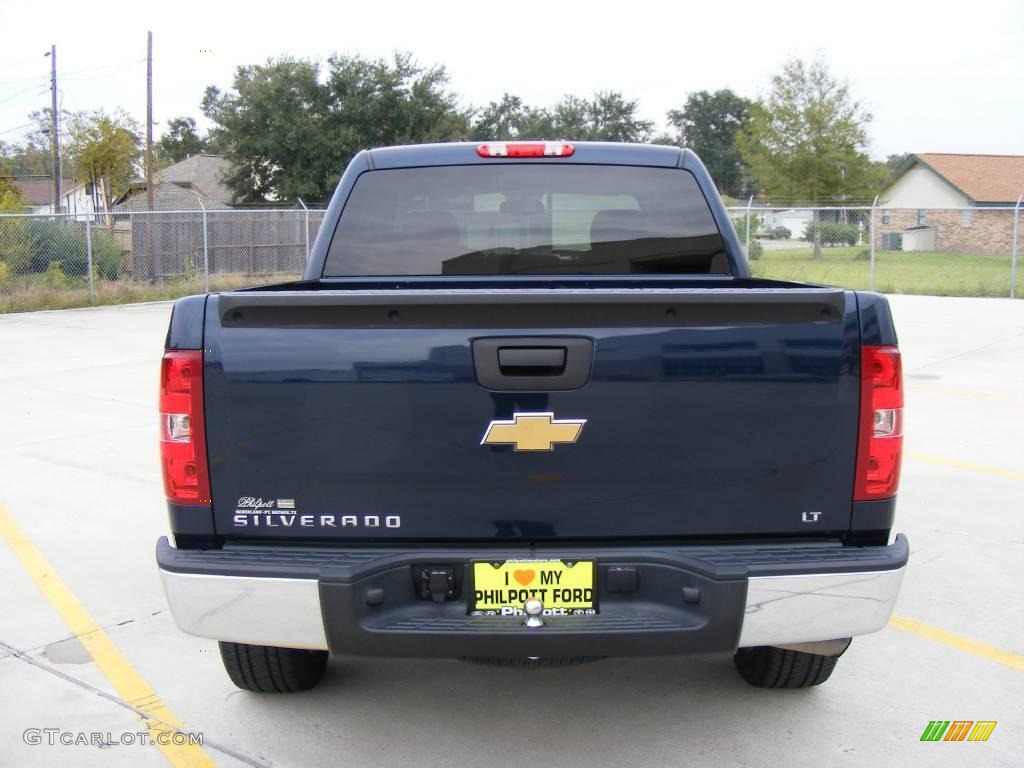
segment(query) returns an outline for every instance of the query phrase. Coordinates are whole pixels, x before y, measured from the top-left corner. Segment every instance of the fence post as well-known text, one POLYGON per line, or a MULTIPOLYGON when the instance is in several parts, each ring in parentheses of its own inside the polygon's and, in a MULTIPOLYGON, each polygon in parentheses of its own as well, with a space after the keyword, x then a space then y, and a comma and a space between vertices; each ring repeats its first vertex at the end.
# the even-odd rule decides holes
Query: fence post
POLYGON ((876 208, 878 200, 878 195, 876 195, 872 203, 870 214, 870 290, 875 291, 875 270, 876 248, 876 227, 875 223, 876 213, 876 208))
POLYGON ((751 234, 750 229, 750 225, 751 209, 753 196, 751 195, 748 199, 748 204, 746 208, 745 242, 745 255, 748 262, 750 261, 750 238, 751 234))
POLYGON ((209 294, 209 270, 208 247, 207 218, 207 209, 200 198, 199 203, 202 210, 202 245, 204 269, 204 291, 209 294))
POLYGON ((304 212, 304 244, 306 259, 308 260, 310 251, 309 246, 309 210, 301 198, 297 198, 300 205, 301 205, 304 212))
POLYGON ((1014 211, 1013 239, 1012 244, 1011 269, 1010 294, 1010 298, 1015 298, 1016 274, 1017 259, 1019 250, 1019 235, 1020 213, 1021 205, 1024 198, 1024 192, 1018 198, 1014 211))
POLYGON ((91 214, 86 219, 86 251, 87 263, 88 285, 88 295, 90 305, 94 304, 94 281, 92 251, 91 230, 91 214))

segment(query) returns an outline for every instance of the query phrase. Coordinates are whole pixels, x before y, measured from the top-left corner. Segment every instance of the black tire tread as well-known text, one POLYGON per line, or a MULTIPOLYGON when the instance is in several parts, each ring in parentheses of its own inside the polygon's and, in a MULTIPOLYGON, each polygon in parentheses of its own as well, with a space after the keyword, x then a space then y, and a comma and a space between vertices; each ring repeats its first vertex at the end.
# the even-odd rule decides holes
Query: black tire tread
POLYGON ((734 663, 741 677, 748 683, 756 687, 778 689, 796 689, 819 685, 829 679, 838 661, 839 656, 827 656, 767 646, 751 648, 740 648, 734 656, 734 663))
POLYGON ((262 693, 286 693, 302 691, 314 687, 324 677, 328 655, 327 651, 272 647, 220 641, 219 646, 223 665, 229 677, 236 686, 244 690, 262 693))

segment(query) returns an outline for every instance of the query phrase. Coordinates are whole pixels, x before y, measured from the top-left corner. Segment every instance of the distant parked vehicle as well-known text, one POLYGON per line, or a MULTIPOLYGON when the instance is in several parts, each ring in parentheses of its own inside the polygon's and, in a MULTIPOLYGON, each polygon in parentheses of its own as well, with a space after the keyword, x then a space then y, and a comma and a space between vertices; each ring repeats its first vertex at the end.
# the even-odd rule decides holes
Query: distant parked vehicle
POLYGON ((752 234, 756 238, 770 240, 786 240, 791 239, 792 235, 791 230, 783 226, 778 226, 773 228, 762 230, 752 234))

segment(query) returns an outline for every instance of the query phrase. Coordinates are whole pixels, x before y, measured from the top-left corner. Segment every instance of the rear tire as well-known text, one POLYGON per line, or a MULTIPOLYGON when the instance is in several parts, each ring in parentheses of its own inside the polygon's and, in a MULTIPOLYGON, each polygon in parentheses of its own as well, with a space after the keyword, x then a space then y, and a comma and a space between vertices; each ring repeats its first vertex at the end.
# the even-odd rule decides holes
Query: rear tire
POLYGON ((839 657, 807 653, 768 646, 762 646, 751 648, 739 648, 734 656, 734 663, 741 677, 749 684, 761 688, 783 688, 787 689, 804 688, 818 685, 828 680, 834 669, 839 657))
POLYGON ((320 682, 325 673, 328 656, 328 651, 285 648, 226 642, 219 642, 223 665, 232 682, 241 689, 260 693, 289 693, 310 689, 320 682))

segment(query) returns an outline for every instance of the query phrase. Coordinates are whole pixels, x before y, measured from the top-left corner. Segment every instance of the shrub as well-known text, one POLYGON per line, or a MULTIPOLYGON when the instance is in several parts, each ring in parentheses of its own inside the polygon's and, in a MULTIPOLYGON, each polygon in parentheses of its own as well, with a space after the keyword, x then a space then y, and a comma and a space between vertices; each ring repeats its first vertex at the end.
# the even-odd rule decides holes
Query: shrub
MULTIPOLYGON (((817 226, 820 233, 820 241, 822 245, 844 245, 853 246, 857 244, 860 236, 860 226, 855 223, 831 222, 820 222, 817 226)), ((804 235, 804 240, 811 242, 815 239, 814 235, 815 227, 813 223, 807 226, 804 235)))
POLYGON ((78 228, 77 223, 70 224, 59 218, 32 218, 26 225, 33 244, 33 250, 28 271, 48 274, 53 264, 58 264, 63 275, 85 275, 85 237, 78 228))
POLYGON ((7 263, 3 261, 0 261, 0 288, 4 288, 10 280, 11 276, 11 270, 7 263))
POLYGON ((11 273, 19 274, 29 271, 31 259, 34 247, 33 240, 28 230, 25 219, 13 218, 0 218, 0 261, 4 262, 11 273))
POLYGON ((54 260, 50 262, 45 272, 44 281, 47 287, 57 289, 63 288, 67 287, 68 279, 63 271, 59 261, 54 260))
MULTIPOLYGON (((756 239, 760 225, 760 217, 756 214, 751 214, 750 218, 751 236, 749 246, 748 262, 759 259, 763 253, 763 247, 760 241, 756 239)), ((741 217, 732 220, 741 248, 745 248, 747 239, 746 234, 747 219, 745 215, 741 217)))
MULTIPOLYGON (((32 244, 32 251, 27 271, 36 272, 48 272, 50 264, 57 262, 65 276, 86 276, 88 259, 84 223, 53 218, 38 218, 30 221, 26 229, 32 244)), ((91 232, 93 266, 101 276, 108 279, 116 279, 119 274, 122 260, 120 247, 107 231, 96 227, 91 232)))
MULTIPOLYGON (((741 244, 746 242, 746 216, 741 217, 733 220, 734 227, 738 238, 741 244)), ((753 250, 753 239, 759 228, 760 224, 760 218, 755 214, 750 215, 751 235, 751 250, 753 250)))
POLYGON ((117 279, 121 273, 123 265, 123 257, 120 245, 106 230, 93 228, 91 232, 93 266, 97 276, 111 280, 117 279))

